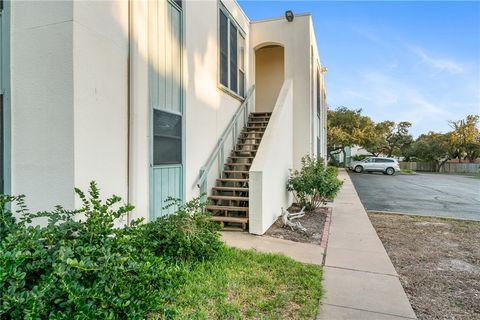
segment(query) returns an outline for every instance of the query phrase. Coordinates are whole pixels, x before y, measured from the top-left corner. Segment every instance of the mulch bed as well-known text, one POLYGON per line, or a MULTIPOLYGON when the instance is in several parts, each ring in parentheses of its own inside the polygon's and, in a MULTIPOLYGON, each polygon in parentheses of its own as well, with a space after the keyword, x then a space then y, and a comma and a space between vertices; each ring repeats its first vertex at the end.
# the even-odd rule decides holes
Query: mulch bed
MULTIPOLYGON (((322 235, 326 218, 331 209, 332 208, 323 207, 312 211, 306 211, 304 217, 294 220, 295 221, 299 221, 307 230, 303 232, 299 230, 293 230, 289 227, 284 227, 281 217, 268 229, 265 235, 277 238, 299 242, 316 244, 320 245, 322 239, 322 235)), ((289 209, 289 212, 299 212, 301 208, 296 205, 292 205, 289 209)))
POLYGON ((370 213, 369 217, 385 247, 400 277, 401 282, 408 296, 414 310, 419 319, 480 319, 480 222, 438 218, 376 213, 370 213))

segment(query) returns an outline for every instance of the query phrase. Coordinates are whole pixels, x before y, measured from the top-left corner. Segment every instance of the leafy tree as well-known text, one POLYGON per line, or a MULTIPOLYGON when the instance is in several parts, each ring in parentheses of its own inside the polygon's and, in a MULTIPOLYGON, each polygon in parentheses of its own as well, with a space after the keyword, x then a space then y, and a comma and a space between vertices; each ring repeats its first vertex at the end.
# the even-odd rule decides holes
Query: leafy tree
POLYGON ((464 119, 456 121, 448 121, 453 130, 451 134, 451 141, 452 145, 456 147, 458 155, 457 156, 460 162, 464 158, 468 159, 470 162, 474 162, 476 158, 480 157, 480 132, 478 128, 479 116, 477 115, 469 115, 464 119))
POLYGON ((363 148, 374 156, 379 156, 387 148, 387 144, 386 137, 391 130, 391 128, 395 123, 391 121, 383 121, 372 126, 370 130, 365 134, 360 144, 363 148))
POLYGON ((366 138, 371 135, 374 127, 374 123, 370 117, 361 115, 361 109, 352 110, 342 106, 334 110, 328 110, 327 127, 327 134, 328 138, 327 141, 328 153, 333 158, 333 154, 340 152, 342 152, 345 160, 346 156, 345 148, 355 145, 362 145, 366 138))
POLYGON ((402 154, 402 151, 406 150, 411 143, 413 142, 413 138, 411 134, 409 134, 409 129, 412 125, 410 122, 404 121, 397 123, 390 121, 385 121, 385 127, 388 131, 385 137, 386 144, 383 151, 389 158, 393 155, 398 155, 402 154))
POLYGON ((436 165, 436 171, 439 171, 446 161, 450 160, 454 156, 455 152, 450 143, 450 134, 446 134, 434 132, 429 132, 429 133, 420 135, 414 143, 412 144, 407 153, 407 158, 415 158, 422 161, 430 162, 434 162, 436 165))

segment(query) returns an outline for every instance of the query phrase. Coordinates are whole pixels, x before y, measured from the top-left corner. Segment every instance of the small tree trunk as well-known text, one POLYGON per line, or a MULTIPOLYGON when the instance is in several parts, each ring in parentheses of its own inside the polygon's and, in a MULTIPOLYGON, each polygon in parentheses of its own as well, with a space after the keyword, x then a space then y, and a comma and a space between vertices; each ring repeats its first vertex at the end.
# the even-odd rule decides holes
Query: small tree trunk
POLYGON ((438 168, 437 172, 440 172, 440 170, 445 164, 449 159, 446 159, 441 162, 440 163, 438 166, 438 168))
POLYGON ((346 164, 346 152, 344 147, 342 149, 343 161, 344 167, 346 164))

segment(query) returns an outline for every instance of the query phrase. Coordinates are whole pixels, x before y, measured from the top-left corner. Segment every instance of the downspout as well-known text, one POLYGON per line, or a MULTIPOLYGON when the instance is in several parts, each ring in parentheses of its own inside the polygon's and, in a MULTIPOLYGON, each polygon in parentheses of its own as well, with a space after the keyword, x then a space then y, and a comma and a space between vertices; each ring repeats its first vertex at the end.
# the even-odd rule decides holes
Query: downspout
MULTIPOLYGON (((127 31, 128 50, 127 55, 127 203, 130 203, 131 199, 131 161, 131 98, 131 41, 131 9, 132 1, 128 0, 128 15, 127 22, 128 26, 127 31)), ((130 226, 131 222, 131 212, 127 212, 127 226, 130 226)))

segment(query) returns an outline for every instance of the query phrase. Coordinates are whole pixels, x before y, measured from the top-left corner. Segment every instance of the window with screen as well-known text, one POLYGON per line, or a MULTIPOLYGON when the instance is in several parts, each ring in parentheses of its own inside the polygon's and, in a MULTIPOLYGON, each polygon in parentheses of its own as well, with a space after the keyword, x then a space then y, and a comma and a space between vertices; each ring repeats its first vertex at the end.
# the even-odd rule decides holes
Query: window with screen
POLYGON ((182 163, 182 119, 181 115, 171 113, 155 109, 154 108, 153 115, 153 165, 180 164, 182 163))
POLYGON ((245 38, 237 24, 225 8, 222 5, 219 10, 219 80, 220 84, 232 92, 242 97, 245 95, 245 59, 246 45, 245 38))
POLYGON ((220 43, 220 83, 228 88, 229 81, 228 76, 229 65, 228 67, 228 58, 229 54, 228 45, 228 19, 224 12, 220 10, 220 17, 219 21, 220 29, 219 33, 220 43))
POLYGON ((321 80, 320 74, 320 70, 318 66, 317 69, 316 75, 317 73, 316 82, 316 92, 317 90, 316 97, 316 102, 317 116, 320 117, 321 109, 321 101, 320 82, 320 78, 321 80))

